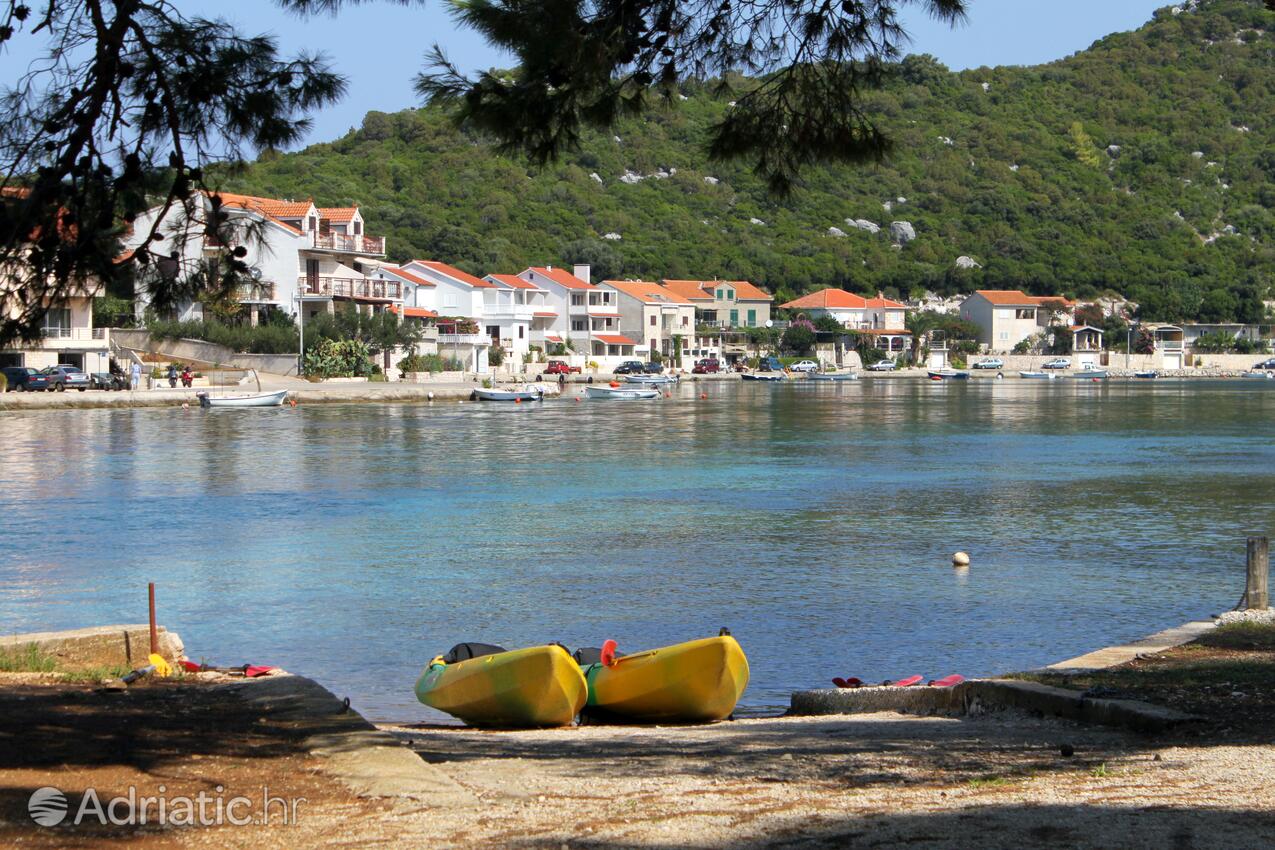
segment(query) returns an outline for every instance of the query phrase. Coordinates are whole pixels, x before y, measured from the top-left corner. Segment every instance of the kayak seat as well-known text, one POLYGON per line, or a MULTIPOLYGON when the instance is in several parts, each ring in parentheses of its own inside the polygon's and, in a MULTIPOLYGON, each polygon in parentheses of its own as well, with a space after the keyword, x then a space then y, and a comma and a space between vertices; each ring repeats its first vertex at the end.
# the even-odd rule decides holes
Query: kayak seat
POLYGON ((442 657, 445 664, 451 664, 479 657, 506 652, 507 650, 500 646, 474 642, 458 643, 442 657))
MULTIPOLYGON (((583 647, 578 649, 573 653, 573 657, 581 667, 586 667, 595 664, 601 663, 601 655, 602 649, 599 647, 583 647)), ((623 657, 625 653, 617 651, 615 657, 623 657)))

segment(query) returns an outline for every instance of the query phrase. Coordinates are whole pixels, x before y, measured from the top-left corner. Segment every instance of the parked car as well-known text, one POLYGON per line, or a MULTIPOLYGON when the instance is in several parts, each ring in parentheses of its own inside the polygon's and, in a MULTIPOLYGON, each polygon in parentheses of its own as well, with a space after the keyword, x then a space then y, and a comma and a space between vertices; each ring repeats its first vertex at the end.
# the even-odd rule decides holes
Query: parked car
POLYGON ((1066 358, 1058 357, 1045 361, 1042 365, 1042 369, 1057 370, 1066 369, 1070 367, 1070 361, 1066 358))
POLYGON ((694 374, 707 374, 720 372, 721 368, 720 361, 715 358, 707 358, 696 361, 691 372, 694 374))
POLYGON ((46 391, 49 387, 48 376, 32 367, 11 366, 2 369, 7 381, 6 391, 46 391))
POLYGON ((759 364, 758 371, 768 372, 771 371, 784 371, 784 367, 777 357, 773 356, 762 357, 759 364))
POLYGON ((663 374, 664 368, 663 364, 652 361, 645 363, 644 370, 645 374, 663 374))
POLYGON ((1266 360, 1258 362, 1252 367, 1252 371, 1267 370, 1275 370, 1275 358, 1270 358, 1266 360))
POLYGON ((865 367, 869 371, 894 371, 896 368, 896 364, 892 361, 888 359, 884 359, 865 367))
POLYGON ((819 364, 812 360, 806 359, 791 364, 788 368, 791 372, 815 372, 819 370, 819 364))
POLYGON ((641 361, 635 360, 630 360, 622 363, 614 369, 614 374, 642 374, 645 370, 645 366, 641 361))
POLYGON ((47 368, 42 372, 47 376, 49 383, 49 389, 60 392, 68 388, 76 389, 82 392, 88 389, 90 385, 90 379, 88 375, 77 367, 65 364, 59 364, 47 368))
POLYGON ((129 380, 125 375, 106 372, 90 373, 90 385, 92 389, 111 390, 124 390, 129 389, 129 380))
POLYGON ((987 358, 972 364, 972 369, 1000 370, 1004 368, 1004 361, 999 358, 987 358))
POLYGON ((566 361, 558 360, 550 360, 544 370, 544 374, 559 375, 567 375, 575 373, 581 373, 581 367, 577 366, 569 366, 566 361))

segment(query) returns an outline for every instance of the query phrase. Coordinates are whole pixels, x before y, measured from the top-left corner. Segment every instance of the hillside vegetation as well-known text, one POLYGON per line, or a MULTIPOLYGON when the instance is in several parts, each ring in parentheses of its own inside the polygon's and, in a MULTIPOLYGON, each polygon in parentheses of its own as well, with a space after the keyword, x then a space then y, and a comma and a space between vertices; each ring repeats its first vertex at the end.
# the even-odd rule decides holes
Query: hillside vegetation
POLYGON ((344 138, 290 154, 269 154, 226 183, 228 189, 285 197, 312 197, 323 205, 360 203, 371 233, 388 235, 391 258, 431 257, 474 272, 516 271, 530 264, 591 261, 605 276, 750 279, 786 298, 823 286, 907 294, 926 288, 946 293, 986 286, 1085 297, 1112 290, 1142 303, 1145 318, 1259 321, 1275 270, 1275 17, 1257 0, 1205 0, 1177 13, 1166 7, 1138 31, 1107 36, 1079 54, 1042 66, 983 68, 953 74, 929 55, 908 56, 888 88, 870 95, 873 109, 898 146, 880 167, 812 167, 796 195, 781 201, 770 198, 745 163, 711 164, 704 154, 705 128, 731 107, 693 83, 669 106, 587 138, 584 149, 543 172, 497 153, 482 139, 457 131, 437 109, 371 114, 344 138), (890 229, 894 221, 910 222, 916 238, 906 241, 906 228, 890 229))

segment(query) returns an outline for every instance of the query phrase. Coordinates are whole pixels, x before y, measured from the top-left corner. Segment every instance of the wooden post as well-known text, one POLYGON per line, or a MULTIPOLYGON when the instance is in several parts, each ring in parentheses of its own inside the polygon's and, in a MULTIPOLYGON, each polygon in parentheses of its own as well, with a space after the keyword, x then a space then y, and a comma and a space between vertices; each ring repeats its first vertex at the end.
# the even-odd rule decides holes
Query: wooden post
POLYGON ((149 613, 150 654, 158 654, 159 650, 157 631, 155 600, 155 584, 153 582, 148 583, 149 613))
POLYGON ((1265 609, 1269 607, 1269 541, 1266 536, 1249 537, 1247 541, 1247 576, 1244 609, 1265 609))

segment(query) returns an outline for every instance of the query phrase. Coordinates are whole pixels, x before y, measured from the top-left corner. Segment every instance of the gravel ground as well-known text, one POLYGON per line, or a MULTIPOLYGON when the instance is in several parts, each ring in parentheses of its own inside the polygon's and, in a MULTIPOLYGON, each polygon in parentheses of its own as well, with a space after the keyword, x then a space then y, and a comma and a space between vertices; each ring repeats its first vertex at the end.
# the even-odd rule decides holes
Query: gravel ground
POLYGON ((1119 732, 1003 713, 974 718, 917 718, 893 714, 745 720, 706 728, 582 728, 531 732, 483 732, 445 728, 389 728, 482 800, 482 810, 431 811, 401 807, 372 826, 365 841, 451 847, 749 847, 753 846, 970 847, 1275 847, 1275 747, 1267 745, 1207 746, 1188 738, 1161 744, 1119 732), (1075 750, 1071 758, 1061 755, 1064 743, 1075 750))

